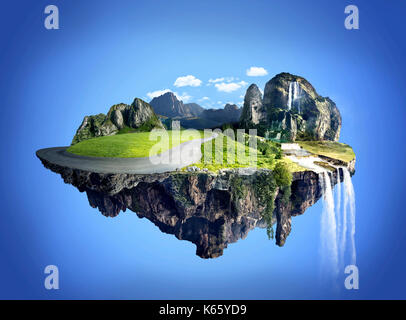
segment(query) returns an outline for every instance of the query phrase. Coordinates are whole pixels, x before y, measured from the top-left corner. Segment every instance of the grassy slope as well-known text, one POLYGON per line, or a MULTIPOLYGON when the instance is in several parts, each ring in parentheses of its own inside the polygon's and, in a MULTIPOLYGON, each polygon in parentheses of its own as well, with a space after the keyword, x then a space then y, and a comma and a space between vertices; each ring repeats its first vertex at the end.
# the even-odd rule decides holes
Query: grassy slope
MULTIPOLYGON (((172 142, 173 131, 168 130, 168 139, 160 140, 160 150, 156 148, 154 152, 150 154, 151 148, 158 142, 150 140, 150 133, 146 132, 126 133, 109 136, 99 137, 83 141, 69 147, 67 151, 78 155, 100 157, 120 157, 124 158, 133 157, 147 157, 151 155, 157 154, 173 147, 183 142, 203 137, 203 132, 189 136, 184 133, 187 131, 181 131, 180 140, 172 142)), ((234 168, 251 167, 256 166, 245 161, 244 150, 247 157, 250 151, 256 153, 257 157, 257 167, 262 168, 273 169, 277 162, 285 162, 291 172, 303 171, 305 169, 286 158, 279 159, 275 159, 275 154, 264 155, 258 150, 250 149, 248 145, 243 146, 241 143, 231 140, 228 136, 220 135, 217 139, 209 141, 202 145, 202 154, 208 144, 212 144, 212 153, 207 153, 206 158, 202 158, 200 162, 193 165, 201 168, 205 168, 215 172, 221 169, 228 168, 234 168), (223 163, 216 163, 216 152, 220 152, 222 148, 223 154, 223 163), (233 157, 229 158, 232 153, 232 143, 234 143, 235 149, 233 157), (215 141, 223 141, 222 146, 215 141)), ((335 142, 319 141, 299 141, 298 143, 304 148, 313 153, 326 156, 348 162, 355 158, 352 148, 345 144, 335 142)))
POLYGON ((297 141, 298 144, 305 149, 317 155, 321 155, 340 160, 348 163, 355 158, 355 154, 353 150, 350 146, 343 143, 328 141, 297 141))
MULTIPOLYGON (((202 168, 206 168, 210 171, 216 172, 221 169, 228 168, 236 168, 251 167, 255 166, 246 161, 245 156, 248 157, 250 151, 257 154, 257 167, 260 168, 273 169, 276 163, 281 161, 286 163, 291 172, 306 170, 302 167, 301 167, 290 160, 285 158, 281 159, 275 159, 275 154, 268 155, 264 155, 258 150, 252 150, 248 145, 244 146, 240 143, 232 140, 227 136, 223 135, 219 135, 215 140, 212 140, 202 145, 202 153, 204 154, 208 144, 212 144, 212 152, 207 152, 206 157, 202 157, 201 161, 193 165, 202 168), (220 153, 222 148, 223 154, 223 164, 216 160, 216 152, 220 153), (233 150, 232 144, 234 141, 234 156, 229 158, 230 154, 232 154, 233 150), (223 144, 215 142, 219 141, 223 140, 223 144), (245 149, 245 155, 243 154, 245 149)), ((217 159, 222 159, 219 155, 217 159)))
MULTIPOLYGON (((150 148, 159 142, 150 140, 150 132, 137 132, 135 133, 126 133, 110 136, 106 136, 94 138, 80 142, 68 148, 67 151, 78 155, 98 157, 120 157, 124 158, 133 157, 146 157, 150 156, 150 148)), ((161 151, 157 150, 151 154, 154 155, 174 147, 180 143, 199 138, 201 137, 202 132, 188 136, 185 131, 181 131, 181 135, 180 140, 172 142, 172 131, 166 131, 168 134, 168 139, 159 140, 161 151)))

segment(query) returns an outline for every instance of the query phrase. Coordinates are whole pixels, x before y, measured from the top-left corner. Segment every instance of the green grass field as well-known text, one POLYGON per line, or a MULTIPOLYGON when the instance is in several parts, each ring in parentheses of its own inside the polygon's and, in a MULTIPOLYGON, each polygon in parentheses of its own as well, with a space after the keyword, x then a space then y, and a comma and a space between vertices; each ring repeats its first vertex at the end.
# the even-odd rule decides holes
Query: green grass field
POLYGON ((342 143, 330 141, 297 141, 298 144, 305 149, 315 154, 325 156, 343 161, 348 163, 355 158, 355 154, 353 150, 349 145, 342 143))
POLYGON ((180 139, 176 139, 172 142, 173 132, 170 130, 166 131, 167 135, 161 139, 161 136, 156 140, 150 140, 151 133, 149 132, 124 133, 111 136, 104 136, 82 141, 69 147, 67 151, 71 153, 84 156, 101 157, 120 157, 124 158, 135 157, 147 157, 151 155, 156 155, 174 147, 179 144, 190 140, 202 138, 203 132, 199 131, 195 131, 193 132, 185 130, 181 130, 180 139))
MULTIPOLYGON (((269 141, 260 141, 257 136, 257 149, 250 148, 248 135, 245 135, 245 141, 242 143, 235 141, 226 135, 220 134, 217 138, 207 142, 201 146, 204 157, 199 162, 193 165, 202 169, 206 168, 210 171, 216 172, 221 169, 228 168, 236 168, 251 167, 264 168, 272 170, 278 162, 285 162, 291 172, 303 171, 305 169, 287 158, 281 157, 279 144, 269 141), (248 158, 250 153, 256 156, 256 162, 250 162, 248 158)), ((82 141, 69 147, 67 151, 77 155, 97 157, 119 157, 123 158, 136 157, 146 157, 158 154, 174 147, 179 144, 190 140, 203 138, 203 131, 191 130, 180 130, 180 138, 173 140, 174 136, 174 131, 164 131, 164 135, 153 138, 150 132, 144 132, 124 133, 111 136, 104 136, 82 141)), ((342 143, 326 141, 299 141, 300 146, 315 154, 322 155, 348 162, 356 157, 351 147, 342 143)))
POLYGON ((264 145, 255 149, 250 148, 248 142, 247 134, 245 144, 232 140, 228 136, 220 134, 217 138, 207 142, 202 145, 202 154, 204 155, 201 160, 193 165, 201 169, 206 168, 210 171, 215 172, 221 169, 230 168, 238 168, 251 167, 264 168, 273 170, 277 162, 285 162, 291 172, 303 171, 306 169, 285 158, 277 159, 277 151, 279 148, 276 144, 270 141, 264 142, 270 146, 271 151, 266 153, 262 152, 264 145), (251 163, 248 158, 250 153, 256 156, 256 162, 251 163))

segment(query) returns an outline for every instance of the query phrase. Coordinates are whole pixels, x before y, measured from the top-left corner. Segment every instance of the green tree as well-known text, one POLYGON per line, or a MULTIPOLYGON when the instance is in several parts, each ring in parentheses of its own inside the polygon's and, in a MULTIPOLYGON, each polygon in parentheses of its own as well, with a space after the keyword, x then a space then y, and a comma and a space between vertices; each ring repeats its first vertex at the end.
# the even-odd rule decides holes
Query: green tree
POLYGON ((288 167, 286 163, 280 161, 275 165, 274 172, 274 176, 276 184, 280 187, 283 187, 290 186, 292 182, 292 173, 290 172, 288 167))

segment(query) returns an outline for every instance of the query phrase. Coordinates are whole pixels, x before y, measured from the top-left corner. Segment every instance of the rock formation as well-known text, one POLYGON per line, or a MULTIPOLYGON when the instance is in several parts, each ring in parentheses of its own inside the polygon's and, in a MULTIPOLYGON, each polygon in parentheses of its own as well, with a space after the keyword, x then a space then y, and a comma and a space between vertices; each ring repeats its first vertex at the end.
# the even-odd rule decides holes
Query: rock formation
POLYGON ((149 131, 154 128, 163 128, 162 124, 150 105, 141 99, 135 98, 131 105, 123 104, 123 103, 112 106, 107 114, 108 115, 101 114, 90 116, 85 116, 72 141, 72 144, 95 137, 113 135, 126 128, 131 129, 137 129, 140 131, 149 131))
POLYGON ((266 111, 263 105, 262 98, 262 94, 257 85, 253 84, 248 87, 244 100, 244 104, 243 109, 241 116, 242 127, 248 128, 252 124, 256 125, 262 122, 266 121, 266 111))
MULTIPOLYGON (((90 205, 108 217, 113 217, 128 209, 135 212, 141 218, 147 218, 166 233, 173 234, 179 239, 190 241, 197 245, 196 254, 203 258, 214 258, 222 255, 227 245, 247 236, 248 232, 256 227, 266 227, 263 215, 265 208, 264 201, 258 193, 264 178, 273 173, 265 169, 225 169, 216 174, 208 172, 174 172, 145 175, 123 174, 103 174, 73 169, 53 164, 40 158, 44 166, 61 175, 64 181, 78 188, 79 192, 86 192, 90 205)), ((291 195, 286 202, 283 190, 277 188, 275 192, 275 208, 273 212, 273 221, 276 225, 276 244, 282 247, 291 231, 291 220, 293 216, 302 214, 321 197, 322 192, 317 174, 312 171, 294 172, 291 188, 291 195)), ((333 185, 337 180, 337 170, 330 173, 333 185)), ((346 166, 353 172, 355 160, 346 166)))
POLYGON ((242 127, 247 128, 252 128, 256 127, 263 132, 267 130, 271 137, 277 137, 282 140, 294 141, 297 140, 327 140, 338 141, 341 127, 341 116, 339 111, 335 104, 331 99, 319 96, 311 84, 304 78, 286 73, 282 73, 277 75, 268 82, 265 87, 262 104, 258 98, 258 91, 253 84, 248 88, 245 99, 243 112, 240 121, 242 127))
POLYGON ((168 92, 160 96, 153 98, 150 102, 150 104, 153 108, 155 112, 159 115, 171 118, 180 118, 197 117, 202 113, 204 109, 199 105, 195 103, 184 104, 183 102, 177 99, 176 95, 172 92, 168 92))
POLYGON ((186 107, 187 113, 191 115, 191 117, 199 117, 205 109, 198 104, 196 103, 185 103, 184 105, 185 109, 186 107))

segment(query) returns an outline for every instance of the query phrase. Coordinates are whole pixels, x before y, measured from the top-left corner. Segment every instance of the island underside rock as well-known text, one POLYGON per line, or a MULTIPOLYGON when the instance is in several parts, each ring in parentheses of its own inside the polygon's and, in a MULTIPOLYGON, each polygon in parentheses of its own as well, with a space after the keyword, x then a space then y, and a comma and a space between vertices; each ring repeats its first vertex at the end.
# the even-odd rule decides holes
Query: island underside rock
MULTIPOLYGON (((104 174, 74 169, 53 164, 41 158, 45 167, 61 175, 65 183, 73 185, 81 192, 86 192, 90 205, 108 217, 115 217, 122 211, 130 210, 136 213, 138 217, 150 220, 163 232, 175 235, 178 239, 190 241, 196 245, 196 254, 203 258, 214 258, 222 255, 228 244, 245 238, 250 230, 256 227, 265 228, 266 224, 263 217, 265 208, 263 199, 259 198, 256 189, 262 175, 267 175, 271 172, 265 169, 251 170, 241 168, 221 170, 218 174, 207 172, 173 172, 141 175, 137 174, 104 174)), ((307 208, 317 202, 322 195, 318 174, 312 171, 294 172, 289 200, 284 202, 283 191, 277 187, 275 191, 275 204, 272 221, 276 224, 275 240, 277 245, 283 246, 291 231, 291 220, 293 216, 303 214, 307 208)), ((330 172, 332 184, 337 184, 337 171, 330 172)), ((351 173, 355 172, 351 162, 348 166, 351 173)), ((338 171, 341 176, 339 181, 343 181, 342 172, 338 171)))

